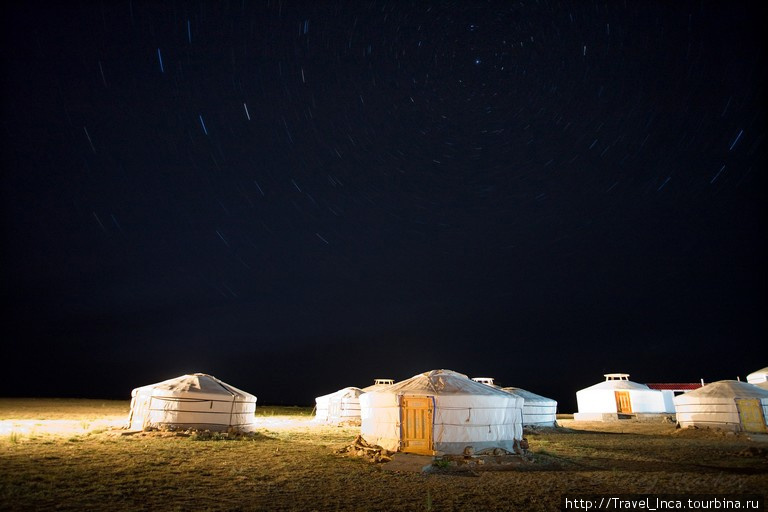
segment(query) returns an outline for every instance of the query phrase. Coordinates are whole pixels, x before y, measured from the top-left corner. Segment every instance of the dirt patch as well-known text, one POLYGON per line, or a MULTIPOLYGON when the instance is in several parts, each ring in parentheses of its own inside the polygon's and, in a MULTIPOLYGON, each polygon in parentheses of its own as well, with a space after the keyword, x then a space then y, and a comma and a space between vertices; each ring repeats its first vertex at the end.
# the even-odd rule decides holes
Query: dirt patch
POLYGON ((394 453, 384 449, 380 446, 370 444, 358 434, 352 443, 339 449, 335 450, 335 453, 344 456, 353 456, 362 457, 372 463, 383 463, 390 462, 394 453))

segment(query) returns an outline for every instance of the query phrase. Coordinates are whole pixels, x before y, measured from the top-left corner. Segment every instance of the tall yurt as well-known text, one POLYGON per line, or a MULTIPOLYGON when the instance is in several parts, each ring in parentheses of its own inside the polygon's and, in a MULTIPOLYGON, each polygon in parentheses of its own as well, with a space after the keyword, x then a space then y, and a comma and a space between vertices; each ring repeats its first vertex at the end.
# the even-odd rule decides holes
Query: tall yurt
POLYGON ((766 419, 768 415, 768 390, 752 384, 731 380, 724 380, 705 385, 698 389, 678 396, 674 398, 677 422, 682 427, 712 428, 735 431, 760 432, 766 432, 766 419))
POLYGON ((181 376, 154 384, 133 389, 128 423, 128 427, 133 430, 154 429, 194 429, 220 431, 249 429, 255 422, 255 411, 257 398, 253 395, 238 389, 210 375, 202 373, 196 373, 181 376))
POLYGON ((361 434, 366 441, 389 450, 423 454, 434 454, 438 453, 459 454, 469 449, 475 452, 488 448, 500 448, 512 452, 522 439, 522 398, 474 381, 462 374, 448 370, 432 370, 381 389, 360 395, 362 425, 361 434))
POLYGON ((316 414, 313 422, 318 423, 339 425, 343 424, 360 425, 360 408, 359 397, 363 392, 360 388, 354 387, 347 387, 335 392, 325 395, 316 398, 316 414))
POLYGON ((512 387, 503 387, 502 390, 521 397, 524 401, 522 413, 522 422, 524 426, 552 427, 556 426, 557 401, 520 388, 512 387))
POLYGON ((576 392, 578 411, 574 416, 574 420, 598 421, 616 419, 620 417, 636 417, 640 415, 674 413, 671 409, 671 404, 666 405, 662 392, 658 390, 652 390, 646 385, 628 380, 629 374, 623 373, 612 373, 604 375, 604 381, 576 392))

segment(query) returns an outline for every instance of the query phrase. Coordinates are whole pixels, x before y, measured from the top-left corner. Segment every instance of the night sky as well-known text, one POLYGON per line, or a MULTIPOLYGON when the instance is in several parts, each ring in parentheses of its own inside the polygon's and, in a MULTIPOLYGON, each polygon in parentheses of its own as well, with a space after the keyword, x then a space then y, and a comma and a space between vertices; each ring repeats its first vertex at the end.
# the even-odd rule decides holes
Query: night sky
POLYGON ((109 0, 78 2, 9 2, 2 7, 2 209, 3 357, 0 396, 128 398, 132 388, 191 372, 205 372, 257 395, 260 403, 311 405, 315 396, 346 386, 367 386, 378 376, 400 380, 434 368, 447 368, 557 398, 564 413, 575 410, 575 391, 602 380, 605 372, 627 372, 635 382, 710 381, 743 376, 766 365, 766 153, 764 20, 758 2, 472 1, 430 2, 322 1, 152 2, 109 0))

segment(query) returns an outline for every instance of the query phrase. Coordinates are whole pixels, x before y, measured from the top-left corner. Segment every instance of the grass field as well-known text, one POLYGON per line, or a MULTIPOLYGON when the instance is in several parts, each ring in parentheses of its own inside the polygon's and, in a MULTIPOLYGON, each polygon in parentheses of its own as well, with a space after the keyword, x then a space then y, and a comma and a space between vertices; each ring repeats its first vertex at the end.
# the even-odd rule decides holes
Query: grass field
POLYGON ((309 409, 258 407, 258 434, 233 440, 164 432, 144 432, 128 435, 118 428, 127 418, 128 401, 0 399, 0 510, 115 510, 430 511, 559 510, 561 495, 571 493, 712 493, 763 494, 768 490, 768 440, 766 436, 728 435, 717 432, 677 430, 671 424, 577 424, 567 418, 559 420, 566 427, 527 434, 534 461, 515 470, 449 474, 401 473, 388 471, 361 458, 339 456, 335 450, 349 444, 359 432, 357 428, 312 426, 309 409))

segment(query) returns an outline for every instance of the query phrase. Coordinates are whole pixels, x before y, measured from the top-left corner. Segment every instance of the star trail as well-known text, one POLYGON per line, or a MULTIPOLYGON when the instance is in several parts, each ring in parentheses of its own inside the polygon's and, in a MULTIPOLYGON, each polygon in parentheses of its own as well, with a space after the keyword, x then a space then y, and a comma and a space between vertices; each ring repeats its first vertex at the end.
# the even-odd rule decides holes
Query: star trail
POLYGON ((346 386, 365 386, 377 377, 400 379, 437 367, 488 377, 556 398, 566 412, 575 407, 575 391, 611 372, 628 372, 636 382, 733 379, 765 365, 765 56, 759 9, 747 3, 653 2, 488 2, 189 2, 13 3, 3 6, 3 281, 6 371, 0 386, 4 395, 127 398, 131 388, 189 372, 208 372, 256 394, 263 403, 310 404, 315 396, 346 386), (95 376, 108 383, 102 390, 88 388, 95 376))

